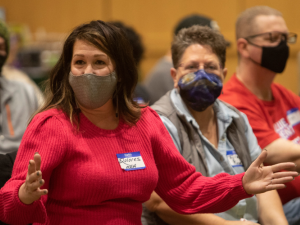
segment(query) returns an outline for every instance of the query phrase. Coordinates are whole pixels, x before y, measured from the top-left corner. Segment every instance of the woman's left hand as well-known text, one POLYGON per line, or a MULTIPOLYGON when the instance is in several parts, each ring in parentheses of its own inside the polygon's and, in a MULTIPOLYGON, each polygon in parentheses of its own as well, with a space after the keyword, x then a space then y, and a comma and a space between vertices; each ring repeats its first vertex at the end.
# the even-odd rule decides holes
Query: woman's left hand
POLYGON ((263 150, 259 156, 250 166, 246 172, 242 180, 245 191, 249 194, 257 194, 272 190, 285 188, 284 182, 285 183, 292 181, 294 177, 298 176, 298 172, 292 171, 286 171, 280 172, 278 171, 289 169, 295 169, 296 165, 294 163, 290 162, 276 164, 269 166, 263 166, 263 163, 267 156, 267 150, 263 150))

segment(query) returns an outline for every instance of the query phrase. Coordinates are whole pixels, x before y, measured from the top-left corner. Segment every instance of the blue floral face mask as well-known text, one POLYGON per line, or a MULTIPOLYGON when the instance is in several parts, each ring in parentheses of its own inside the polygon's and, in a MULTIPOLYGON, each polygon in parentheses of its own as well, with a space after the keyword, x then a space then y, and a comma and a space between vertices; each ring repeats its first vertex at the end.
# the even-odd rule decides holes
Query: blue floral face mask
POLYGON ((221 79, 217 75, 205 72, 205 70, 201 69, 196 72, 187 74, 179 79, 178 85, 180 90, 180 94, 182 98, 185 102, 189 106, 194 110, 200 112, 205 110, 208 106, 212 105, 221 93, 223 86, 221 79))

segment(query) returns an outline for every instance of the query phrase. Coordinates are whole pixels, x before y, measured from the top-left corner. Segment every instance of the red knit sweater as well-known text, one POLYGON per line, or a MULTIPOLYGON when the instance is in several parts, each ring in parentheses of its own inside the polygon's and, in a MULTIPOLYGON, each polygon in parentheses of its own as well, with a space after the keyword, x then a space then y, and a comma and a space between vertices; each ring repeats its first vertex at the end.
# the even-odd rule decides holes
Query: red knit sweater
POLYGON ((90 225, 97 224, 126 225, 141 224, 141 203, 148 200, 153 189, 176 211, 182 213, 208 212, 213 213, 224 211, 234 206, 239 200, 249 197, 244 190, 241 182, 243 174, 233 176, 223 173, 211 178, 207 178, 196 172, 194 167, 187 163, 177 150, 171 138, 157 114, 147 106, 143 111, 140 119, 135 126, 129 126, 121 120, 116 130, 104 130, 95 126, 81 113, 80 118, 80 130, 78 131, 72 126, 68 118, 60 111, 53 109, 38 114, 29 125, 24 135, 14 166, 12 177, 0 191, 0 219, 10 224, 26 224, 34 222, 38 224, 90 225), (30 205, 23 204, 18 197, 18 190, 25 179, 29 161, 38 150, 42 158, 42 164, 41 168, 45 182, 44 188, 49 189, 49 194, 30 205), (116 154, 121 153, 127 153, 139 151, 144 161, 146 168, 141 170, 125 171, 121 169, 116 154))

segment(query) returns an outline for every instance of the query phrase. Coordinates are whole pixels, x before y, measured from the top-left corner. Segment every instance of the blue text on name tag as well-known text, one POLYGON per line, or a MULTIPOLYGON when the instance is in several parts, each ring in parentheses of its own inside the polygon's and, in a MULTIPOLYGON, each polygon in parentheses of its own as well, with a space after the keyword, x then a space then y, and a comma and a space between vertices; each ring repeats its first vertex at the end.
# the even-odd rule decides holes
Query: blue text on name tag
POLYGON ((242 167, 243 165, 240 159, 234 150, 229 150, 225 152, 227 153, 226 154, 230 164, 233 167, 242 167))
POLYGON ((138 152, 124 153, 120 154, 116 154, 118 159, 118 161, 122 169, 126 171, 137 170, 144 169, 146 168, 143 160, 139 151, 138 152))
POLYGON ((300 113, 298 108, 293 108, 287 111, 287 119, 290 125, 293 126, 294 126, 300 123, 300 113))

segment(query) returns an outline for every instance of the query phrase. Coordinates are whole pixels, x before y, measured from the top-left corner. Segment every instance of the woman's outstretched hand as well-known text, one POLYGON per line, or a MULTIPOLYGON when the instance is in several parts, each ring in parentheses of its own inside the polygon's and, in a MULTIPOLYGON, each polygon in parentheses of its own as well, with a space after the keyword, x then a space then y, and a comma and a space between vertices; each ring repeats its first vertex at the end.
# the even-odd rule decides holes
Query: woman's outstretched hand
POLYGON ((40 189, 40 187, 44 184, 44 180, 42 178, 42 172, 40 171, 41 161, 41 157, 39 153, 35 153, 34 158, 34 160, 29 160, 28 172, 27 174, 25 183, 23 183, 19 190, 19 199, 25 204, 30 204, 39 199, 43 195, 47 194, 49 190, 45 189, 40 189))
POLYGON ((253 162, 245 173, 242 182, 243 182, 243 186, 245 190, 248 194, 257 194, 276 189, 280 189, 285 188, 284 182, 285 183, 292 181, 294 177, 298 176, 298 172, 292 171, 288 171, 278 172, 282 170, 287 170, 295 169, 296 165, 294 163, 290 162, 276 164, 269 166, 263 166, 263 163, 267 156, 267 150, 264 149, 257 159, 253 162))

